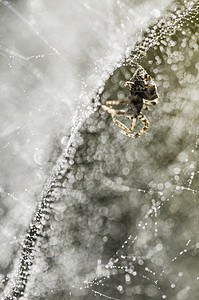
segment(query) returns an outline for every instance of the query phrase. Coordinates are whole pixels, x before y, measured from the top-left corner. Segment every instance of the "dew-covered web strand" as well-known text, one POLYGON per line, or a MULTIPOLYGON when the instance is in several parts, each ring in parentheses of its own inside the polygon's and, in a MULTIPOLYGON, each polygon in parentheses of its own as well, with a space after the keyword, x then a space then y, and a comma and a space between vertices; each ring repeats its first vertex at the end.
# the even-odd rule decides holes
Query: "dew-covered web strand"
POLYGON ((29 56, 28 57, 24 56, 21 54, 13 50, 7 49, 9 48, 4 47, 1 45, 0 44, 0 49, 2 52, 0 54, 6 57, 6 55, 9 55, 10 58, 18 58, 26 61, 34 59, 43 58, 50 56, 57 56, 58 54, 54 52, 42 54, 35 55, 29 56))
MULTIPOLYGON (((168 263, 162 267, 160 271, 154 271, 149 268, 145 262, 145 258, 141 257, 137 258, 137 257, 133 255, 132 250, 130 256, 119 253, 127 247, 130 252, 130 249, 135 243, 139 238, 139 233, 135 236, 130 235, 121 247, 121 250, 116 251, 115 255, 112 257, 106 265, 102 265, 101 261, 98 261, 98 273, 100 268, 102 274, 104 272, 110 271, 110 275, 96 277, 93 281, 87 283, 87 288, 95 286, 99 287, 100 286, 104 287, 107 286, 108 288, 108 281, 114 274, 113 270, 124 270, 126 274, 133 276, 137 276, 147 280, 151 282, 157 286, 159 292, 161 293, 162 299, 167 299, 167 295, 163 292, 160 286, 158 286, 159 278, 163 276, 166 269, 172 265, 176 261, 182 259, 184 255, 195 249, 195 245, 191 243, 191 238, 185 242, 185 247, 173 257, 170 259, 170 263, 168 263), (141 275, 134 271, 130 272, 127 266, 122 266, 122 260, 129 260, 131 256, 135 257, 131 261, 143 260, 144 271, 155 277, 152 279, 143 274, 141 275)), ((175 192, 163 202, 157 201, 157 206, 154 199, 152 199, 152 205, 143 218, 138 224, 138 228, 144 231, 148 225, 147 220, 151 218, 157 218, 157 213, 163 206, 168 204, 169 200, 171 202, 175 192)), ((191 172, 190 177, 187 181, 190 188, 190 182, 192 182, 195 175, 199 174, 199 170, 195 172, 191 172)), ((154 237, 158 239, 157 220, 154 223, 154 237)), ((102 296, 108 299, 120 299, 118 298, 111 298, 100 292, 92 289, 93 292, 102 296)), ((198 190, 194 190, 187 188, 183 186, 182 189, 185 189, 195 194, 199 192, 198 190)), ((192 281, 192 285, 199 280, 199 275, 192 281)), ((184 273, 176 271, 178 276, 182 277, 184 273)), ((171 283, 171 289, 175 288, 175 282, 171 283)), ((120 291, 120 286, 118 286, 118 290, 120 291)), ((175 190, 178 186, 175 186, 174 189, 175 190)), ((148 191, 141 191, 146 193, 148 191)), ((122 285, 121 289, 123 289, 122 285)))
POLYGON ((92 288, 92 293, 93 291, 94 295, 100 295, 98 296, 103 297, 107 299, 115 300, 119 300, 119 299, 114 297, 108 296, 93 289, 92 288))
MULTIPOLYGON (((165 36, 171 36, 175 34, 175 31, 181 28, 186 20, 190 20, 195 17, 198 13, 199 8, 199 4, 196 2, 192 6, 188 7, 186 11, 182 11, 178 10, 178 14, 173 14, 173 13, 167 17, 169 18, 163 19, 159 18, 161 19, 156 24, 149 29, 147 31, 146 37, 144 38, 142 42, 137 44, 131 54, 131 50, 129 48, 127 55, 127 63, 131 63, 134 66, 136 61, 145 57, 148 50, 152 47, 160 43, 164 40, 165 36)), ((165 42, 163 41, 163 43, 167 43, 165 42)))
POLYGON ((59 164, 55 168, 51 176, 46 185, 42 196, 42 200, 38 204, 36 212, 30 225, 24 240, 22 244, 22 249, 17 274, 17 279, 15 285, 10 287, 10 291, 5 293, 4 300, 10 300, 14 297, 18 298, 22 296, 26 287, 27 278, 28 278, 30 274, 30 270, 34 259, 34 255, 37 250, 37 243, 38 237, 41 238, 43 237, 43 229, 46 225, 46 218, 50 212, 52 208, 51 204, 59 199, 60 195, 58 191, 60 187, 59 179, 64 176, 67 171, 68 160, 70 149, 74 156, 74 146, 76 138, 77 133, 81 124, 79 123, 74 129, 71 134, 68 144, 62 156, 59 160, 59 164))
MULTIPOLYGON (((45 44, 53 51, 54 55, 58 55, 66 64, 68 64, 68 60, 53 46, 49 43, 47 39, 41 35, 41 33, 32 26, 20 12, 8 1, 6 0, 0 0, 0 4, 1 3, 4 5, 11 11, 23 22, 30 28, 30 30, 34 32, 42 41, 45 44)), ((25 58, 25 60, 29 60, 29 59, 33 58, 32 55, 31 57, 25 58)), ((18 54, 15 55, 19 56, 24 59, 24 56, 22 56, 18 54)), ((45 57, 42 54, 37 57, 45 57)), ((4 49, 7 51, 10 51, 6 49, 4 49)), ((51 55, 53 54, 49 54, 47 55, 51 55)))
MULTIPOLYGON (((190 175, 189 179, 187 179, 187 186, 181 185, 172 185, 172 188, 174 191, 169 198, 165 197, 164 201, 158 200, 156 206, 156 203, 154 199, 152 199, 152 205, 150 209, 148 210, 143 218, 144 219, 139 222, 138 223, 138 228, 143 228, 141 229, 145 230, 148 224, 146 219, 153 218, 151 217, 157 218, 157 212, 170 201, 171 201, 175 194, 175 191, 181 190, 185 190, 190 192, 194 195, 197 195, 199 192, 199 190, 191 188, 191 185, 195 177, 195 176, 199 174, 199 171, 194 171, 196 172, 191 172, 190 175)), ((159 276, 162 276, 165 271, 165 269, 169 266, 175 261, 180 258, 189 251, 193 250, 195 247, 195 245, 191 245, 191 239, 189 239, 185 244, 186 247, 181 250, 176 256, 172 258, 170 263, 162 267, 162 271, 159 272, 159 276), (191 247, 188 249, 189 245, 191 247)), ((130 235, 126 241, 125 241, 121 247, 121 249, 124 249, 125 247, 129 247, 129 243, 134 244, 137 239, 139 238, 139 234, 134 237, 134 238, 130 235)), ((112 268, 114 267, 113 262, 118 262, 120 258, 119 257, 115 258, 119 253, 119 249, 115 255, 105 267, 107 269, 112 268)), ((154 229, 154 237, 158 238, 157 224, 157 220, 153 223, 155 224, 154 229)), ((153 188, 153 192, 155 192, 161 196, 164 196, 162 192, 153 188)), ((145 190, 138 189, 138 191, 146 193, 149 193, 147 192, 149 191, 145 190)), ((129 257, 121 255, 121 259, 128 258, 129 257)), ((198 275, 196 279, 197 281, 198 279, 198 275)))

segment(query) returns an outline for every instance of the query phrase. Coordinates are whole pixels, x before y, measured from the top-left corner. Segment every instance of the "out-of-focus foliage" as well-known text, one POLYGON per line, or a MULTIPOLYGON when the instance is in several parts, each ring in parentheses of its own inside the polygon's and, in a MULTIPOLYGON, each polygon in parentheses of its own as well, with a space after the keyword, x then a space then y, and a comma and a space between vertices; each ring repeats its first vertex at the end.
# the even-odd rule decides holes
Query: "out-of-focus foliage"
POLYGON ((199 138, 198 133, 198 98, 199 92, 198 33, 199 21, 197 11, 197 2, 176 1, 159 21, 145 32, 143 39, 123 64, 116 68, 101 90, 98 99, 103 103, 108 99, 122 99, 128 96, 128 88, 124 88, 124 82, 130 78, 135 70, 135 62, 141 64, 154 79, 158 88, 160 103, 145 113, 150 122, 150 129, 138 139, 134 140, 122 135, 112 121, 111 117, 99 107, 88 114, 83 123, 78 124, 79 129, 72 137, 62 155, 44 193, 43 201, 40 206, 42 237, 37 238, 38 247, 25 292, 24 299, 99 299, 112 297, 108 299, 197 299, 199 271, 198 254, 198 176, 199 172, 198 151, 199 138), (165 27, 164 35, 158 36, 158 31, 165 27), (146 42, 151 39, 154 43, 152 47, 146 42))

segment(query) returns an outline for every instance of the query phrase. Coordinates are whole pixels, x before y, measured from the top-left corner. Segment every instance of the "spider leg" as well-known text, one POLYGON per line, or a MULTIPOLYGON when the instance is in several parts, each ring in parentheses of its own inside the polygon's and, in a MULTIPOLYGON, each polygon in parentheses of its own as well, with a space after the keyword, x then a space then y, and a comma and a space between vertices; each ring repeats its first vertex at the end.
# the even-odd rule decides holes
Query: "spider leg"
POLYGON ((131 86, 135 84, 134 83, 133 81, 126 81, 124 85, 125 87, 129 85, 131 86))
POLYGON ((130 129, 123 124, 123 123, 119 121, 113 116, 112 115, 113 120, 116 125, 117 126, 121 128, 122 130, 119 131, 123 133, 124 132, 126 132, 131 133, 134 129, 136 122, 136 118, 134 118, 132 119, 132 123, 130 129))
POLYGON ((102 109, 111 114, 113 121, 115 124, 117 126, 123 130, 125 131, 123 132, 132 132, 134 128, 135 125, 134 124, 133 126, 134 122, 136 122, 136 118, 134 118, 133 118, 132 125, 130 129, 121 122, 117 120, 115 116, 118 115, 126 115, 127 118, 131 119, 132 117, 133 116, 128 115, 128 111, 126 110, 115 110, 107 106, 103 105, 102 104, 102 109), (135 119, 135 121, 133 120, 135 119))
POLYGON ((150 110, 149 109, 144 103, 142 109, 146 110, 150 110))
POLYGON ((156 99, 151 101, 147 100, 144 100, 143 98, 143 103, 147 105, 156 105, 158 103, 159 99, 159 98, 156 99))
POLYGON ((127 99, 125 100, 114 100, 106 101, 106 104, 109 105, 119 105, 125 103, 129 103, 129 100, 127 99))
POLYGON ((121 122, 117 120, 115 116, 112 115, 113 122, 114 122, 116 126, 117 126, 126 132, 132 132, 131 129, 129 129, 121 122))
POLYGON ((126 110, 116 110, 104 105, 101 105, 101 108, 113 116, 118 115, 127 115, 128 113, 128 111, 126 110))
POLYGON ((137 118, 134 117, 130 120, 132 120, 131 127, 130 126, 130 131, 128 132, 133 132, 136 124, 137 118))
POLYGON ((122 130, 119 131, 129 137, 133 138, 137 138, 138 137, 144 132, 148 129, 149 123, 146 117, 141 113, 138 116, 138 117, 144 124, 145 125, 140 131, 135 134, 134 135, 126 132, 122 130))

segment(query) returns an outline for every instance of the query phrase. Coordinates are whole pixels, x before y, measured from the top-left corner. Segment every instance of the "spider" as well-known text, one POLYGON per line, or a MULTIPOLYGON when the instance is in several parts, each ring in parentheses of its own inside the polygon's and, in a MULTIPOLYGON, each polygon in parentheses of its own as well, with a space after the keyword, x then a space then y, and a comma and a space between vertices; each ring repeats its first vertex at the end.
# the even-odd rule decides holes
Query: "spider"
POLYGON ((116 125, 121 128, 120 132, 131 138, 136 138, 140 136, 144 132, 148 129, 149 123, 147 119, 141 112, 142 109, 148 110, 148 107, 145 105, 156 105, 158 101, 158 97, 157 90, 155 83, 151 77, 143 68, 140 64, 138 68, 131 79, 125 83, 125 86, 130 86, 130 94, 127 99, 121 100, 116 100, 106 101, 106 104, 111 106, 101 105, 102 109, 111 114, 113 120, 116 125), (120 116, 124 116, 131 121, 131 127, 129 128, 127 127, 121 122, 116 119, 116 115, 120 116), (141 130, 134 134, 133 133, 136 123, 138 117, 144 124, 144 126, 141 130), (112 105, 119 105, 122 104, 127 104, 127 110, 116 110, 112 108, 112 105))

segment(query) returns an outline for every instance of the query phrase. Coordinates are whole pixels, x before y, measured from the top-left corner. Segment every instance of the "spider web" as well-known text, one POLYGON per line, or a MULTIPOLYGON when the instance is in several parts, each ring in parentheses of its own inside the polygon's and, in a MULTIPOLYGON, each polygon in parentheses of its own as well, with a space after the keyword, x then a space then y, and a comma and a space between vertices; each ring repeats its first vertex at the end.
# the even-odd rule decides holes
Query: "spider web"
MULTIPOLYGON (((198 220, 198 132, 198 29, 197 2, 176 1, 154 26, 148 25, 152 16, 158 18, 167 2, 161 4, 156 1, 138 3, 105 1, 95 6, 89 1, 76 4, 67 3, 69 10, 62 12, 64 6, 56 6, 56 14, 52 14, 55 4, 48 2, 48 8, 43 2, 27 4, 21 1, 14 7, 11 2, 1 1, 1 7, 23 30, 22 38, 17 40, 11 49, 6 45, 11 43, 9 35, 0 47, 5 77, 1 88, 8 100, 14 98, 13 102, 6 101, 2 109, 10 115, 1 115, 3 126, 1 148, 7 158, 2 164, 1 189, 2 240, 4 248, 1 255, 2 290, 9 293, 16 281, 20 255, 17 251, 28 226, 43 184, 51 172, 52 166, 56 166, 44 191, 45 207, 41 204, 37 209, 42 236, 37 237, 36 251, 23 299, 103 299, 196 299, 198 294, 197 281, 199 277, 197 257, 199 245, 197 236, 198 220), (88 104, 99 85, 97 100, 104 102, 108 99, 121 99, 129 93, 123 87, 123 82, 129 79, 134 71, 136 61, 142 65, 156 81, 160 95, 160 105, 145 113, 151 124, 147 134, 134 141, 121 135, 107 114, 98 108, 94 111, 88 104), (72 23, 72 11, 81 14, 82 19, 73 21, 82 26, 81 36, 71 29, 52 44, 56 29, 50 35, 47 25, 55 24, 61 26, 59 18, 65 17, 72 23), (90 39, 85 38, 88 27, 82 25, 81 21, 90 18, 90 24, 97 20, 90 33, 90 39), (33 35, 39 38, 22 49, 25 40, 33 35), (72 116, 79 99, 83 102, 73 122, 72 116), (124 50, 128 48, 125 62, 115 65, 122 57, 124 50), (142 40, 136 31, 148 27, 142 40), (103 13, 108 6, 108 29, 103 13), (40 22, 45 10, 46 27, 40 22), (68 133, 72 122, 73 126, 71 138, 68 133), (97 38, 100 25, 103 33, 97 38), (144 16, 138 16, 141 8, 144 16), (140 43, 133 47, 138 39, 140 43), (61 152, 61 158, 55 162, 61 152), (10 154, 13 158, 9 164, 10 154), (69 43, 63 42, 66 37, 69 43), (12 71, 8 73, 8 65, 12 71), (96 47, 92 45, 94 39, 96 47)), ((24 278, 17 280, 17 289, 23 291, 24 278)))

